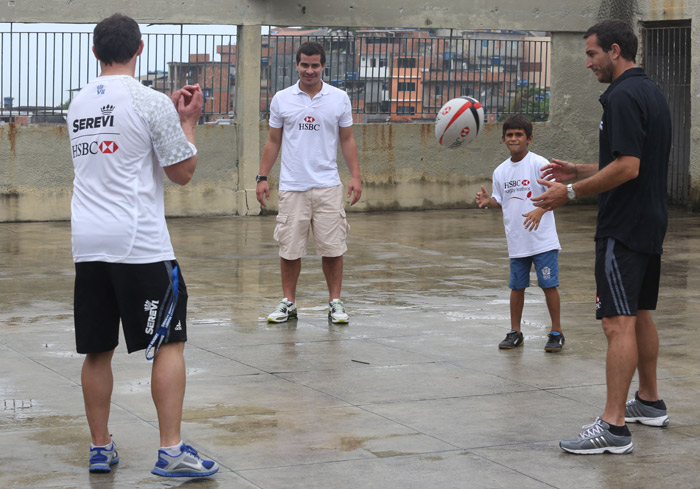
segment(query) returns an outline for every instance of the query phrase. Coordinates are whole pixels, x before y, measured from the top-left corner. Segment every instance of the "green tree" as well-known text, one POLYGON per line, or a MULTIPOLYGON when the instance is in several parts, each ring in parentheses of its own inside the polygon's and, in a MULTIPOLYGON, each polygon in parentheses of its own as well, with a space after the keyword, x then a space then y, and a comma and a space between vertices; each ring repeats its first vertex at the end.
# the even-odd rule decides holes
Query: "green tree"
POLYGON ((508 117, 513 114, 520 114, 527 118, 533 122, 540 122, 548 120, 549 110, 549 98, 547 89, 539 87, 523 87, 518 90, 505 111, 499 116, 498 121, 502 122, 508 117))

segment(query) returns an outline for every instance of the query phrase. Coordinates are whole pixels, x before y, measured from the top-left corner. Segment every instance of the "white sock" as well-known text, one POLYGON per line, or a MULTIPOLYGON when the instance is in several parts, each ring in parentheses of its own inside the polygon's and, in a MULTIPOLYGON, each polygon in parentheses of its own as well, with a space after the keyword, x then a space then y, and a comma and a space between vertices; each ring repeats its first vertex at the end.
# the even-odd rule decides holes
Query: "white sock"
POLYGON ((159 449, 165 452, 169 455, 172 456, 176 456, 180 454, 182 450, 181 449, 182 443, 183 445, 182 439, 179 443, 173 446, 167 447, 162 447, 159 449))
POLYGON ((90 449, 92 450, 96 448, 100 448, 109 450, 113 449, 113 442, 111 442, 107 445, 103 446, 97 446, 91 443, 90 445, 90 449))

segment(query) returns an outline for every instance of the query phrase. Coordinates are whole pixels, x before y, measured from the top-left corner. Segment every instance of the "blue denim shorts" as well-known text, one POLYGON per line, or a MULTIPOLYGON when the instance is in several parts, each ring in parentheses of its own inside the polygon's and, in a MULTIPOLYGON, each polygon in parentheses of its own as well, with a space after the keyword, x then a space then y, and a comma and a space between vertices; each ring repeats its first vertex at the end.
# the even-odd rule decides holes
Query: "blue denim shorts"
POLYGON ((552 250, 532 256, 510 259, 510 275, 509 288, 516 290, 527 288, 530 284, 530 271, 534 262, 538 280, 538 286, 544 289, 559 286, 558 275, 558 250, 552 250))

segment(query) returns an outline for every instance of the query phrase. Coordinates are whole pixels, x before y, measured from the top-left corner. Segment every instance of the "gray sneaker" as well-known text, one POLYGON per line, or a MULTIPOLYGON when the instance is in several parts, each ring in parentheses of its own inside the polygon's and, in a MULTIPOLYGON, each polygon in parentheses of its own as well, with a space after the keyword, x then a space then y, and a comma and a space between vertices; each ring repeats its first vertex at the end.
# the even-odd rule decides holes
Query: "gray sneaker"
POLYGON ((629 430, 626 430, 628 434, 620 436, 614 435, 610 432, 610 425, 598 417, 593 424, 583 426, 584 431, 576 437, 564 439, 560 441, 560 448, 566 452, 578 454, 599 454, 607 452, 615 454, 625 454, 633 452, 633 444, 629 430))
POLYGON ((522 332, 512 331, 506 334, 506 336, 504 340, 499 343, 499 349, 511 349, 515 348, 519 346, 523 343, 524 339, 522 332))
POLYGON ((190 446, 182 443, 180 454, 173 457, 163 450, 158 450, 158 459, 152 472, 153 474, 165 477, 204 477, 213 475, 220 469, 216 462, 209 460, 204 460, 199 456, 197 451, 190 446))
POLYGON ((332 323, 339 324, 344 324, 349 322, 349 317, 345 310, 343 302, 338 299, 333 299, 329 304, 329 309, 328 318, 332 323))
POLYGON ((625 409, 625 422, 638 422, 645 425, 664 427, 669 424, 669 419, 666 408, 665 403, 661 402, 663 405, 663 409, 661 409, 643 404, 639 399, 637 391, 635 397, 627 401, 625 409))
POLYGON ((282 323, 287 321, 290 319, 297 319, 297 308, 295 303, 290 301, 285 297, 280 302, 272 313, 268 316, 267 321, 273 323, 282 323))

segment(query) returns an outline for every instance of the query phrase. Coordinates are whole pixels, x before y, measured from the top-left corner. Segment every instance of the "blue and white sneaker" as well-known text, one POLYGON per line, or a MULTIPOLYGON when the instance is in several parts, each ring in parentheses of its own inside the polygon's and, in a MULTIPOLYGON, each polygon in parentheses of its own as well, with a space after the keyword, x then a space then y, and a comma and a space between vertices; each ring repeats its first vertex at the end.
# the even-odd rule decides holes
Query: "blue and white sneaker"
POLYGON ((93 447, 91 446, 89 454, 90 455, 89 462, 89 471, 92 473, 107 473, 111 472, 111 466, 119 462, 119 458, 115 443, 112 441, 110 445, 106 447, 93 447))
POLYGON ((171 456, 164 450, 160 449, 158 452, 158 459, 152 472, 153 474, 165 477, 204 477, 214 475, 219 469, 219 465, 214 461, 201 459, 196 450, 190 446, 183 443, 180 447, 180 454, 176 456, 171 456))

